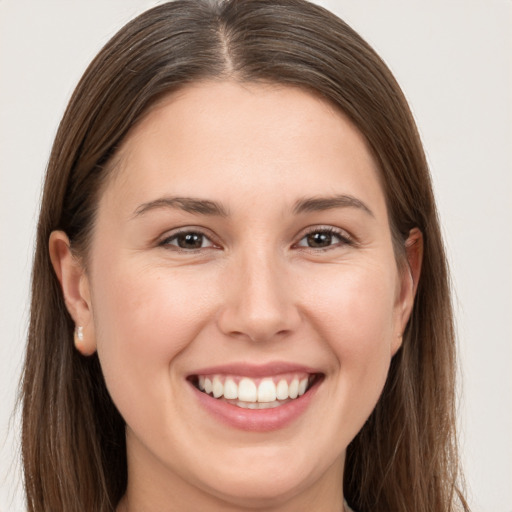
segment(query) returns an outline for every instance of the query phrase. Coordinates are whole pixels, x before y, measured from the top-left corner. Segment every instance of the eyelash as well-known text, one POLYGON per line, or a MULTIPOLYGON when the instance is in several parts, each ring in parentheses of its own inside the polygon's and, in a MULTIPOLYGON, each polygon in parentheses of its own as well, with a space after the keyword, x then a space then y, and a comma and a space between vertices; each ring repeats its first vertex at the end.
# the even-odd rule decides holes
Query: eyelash
POLYGON ((343 230, 330 226, 313 226, 315 227, 308 228, 297 244, 294 244, 294 247, 299 247, 306 250, 321 251, 326 251, 341 246, 348 245, 350 246, 354 245, 354 240, 343 230), (299 245, 301 241, 313 234, 326 234, 329 236, 338 238, 339 242, 323 247, 318 247, 316 248, 308 246, 299 245))
POLYGON ((213 248, 217 248, 217 244, 211 239, 214 238, 210 235, 207 235, 204 231, 200 229, 189 228, 185 228, 177 232, 176 232, 162 240, 158 245, 163 247, 167 247, 172 246, 174 250, 180 252, 191 253, 195 253, 201 250, 213 248), (176 244, 170 243, 173 241, 177 241, 180 235, 196 235, 202 238, 203 241, 206 240, 211 244, 206 247, 192 248, 193 249, 180 247, 176 244))
MULTIPOLYGON (((315 226, 308 229, 302 236, 299 241, 291 246, 303 250, 308 250, 316 252, 329 250, 341 246, 345 245, 354 246, 354 241, 345 231, 329 226, 315 226), (311 247, 307 245, 301 245, 300 243, 309 236, 314 234, 322 234, 337 238, 339 241, 336 243, 327 245, 326 247, 311 247)), ((175 251, 187 253, 195 253, 204 249, 219 248, 218 244, 212 240, 212 236, 206 234, 202 229, 185 228, 163 239, 158 245, 162 247, 168 247, 172 246, 175 251), (177 242, 179 235, 195 235, 202 237, 202 241, 207 240, 210 244, 206 247, 190 248, 184 248, 170 242, 177 242)))

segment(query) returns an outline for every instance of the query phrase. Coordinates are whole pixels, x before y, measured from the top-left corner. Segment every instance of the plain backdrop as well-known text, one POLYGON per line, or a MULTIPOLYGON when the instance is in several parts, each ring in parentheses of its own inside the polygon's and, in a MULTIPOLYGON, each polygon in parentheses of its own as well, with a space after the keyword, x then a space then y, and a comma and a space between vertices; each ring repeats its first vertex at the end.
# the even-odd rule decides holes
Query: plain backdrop
MULTIPOLYGON (((422 3, 411 0, 327 0, 318 2, 336 12, 364 36, 388 63, 408 97, 422 136, 430 164, 453 275, 460 352, 459 419, 463 462, 466 472, 470 500, 475 512, 512 512, 512 76, 512 0, 431 0, 422 3)), ((43 175, 56 128, 72 91, 89 61, 116 30, 138 13, 159 3, 153 0, 0 0, 0 512, 20 512, 24 511, 19 462, 19 418, 13 412, 24 347, 28 315, 28 292, 36 219, 43 175)))

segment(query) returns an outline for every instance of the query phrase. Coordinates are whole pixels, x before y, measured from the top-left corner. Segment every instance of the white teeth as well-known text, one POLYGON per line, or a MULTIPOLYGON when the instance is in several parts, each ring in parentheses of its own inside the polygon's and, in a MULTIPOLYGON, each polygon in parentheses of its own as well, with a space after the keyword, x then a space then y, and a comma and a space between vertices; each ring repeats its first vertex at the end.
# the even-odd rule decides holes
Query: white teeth
POLYGON ((253 409, 266 409, 280 407, 278 406, 282 405, 278 400, 271 402, 245 402, 239 401, 235 403, 235 405, 242 408, 253 409))
POLYGON ((257 402, 257 391, 256 384, 252 380, 247 378, 243 378, 240 382, 238 388, 238 396, 239 400, 247 402, 257 402))
POLYGON ((289 392, 289 398, 295 399, 298 396, 299 382, 297 378, 294 378, 290 384, 288 394, 289 392))
POLYGON ((276 387, 272 379, 265 379, 261 381, 258 387, 258 402, 272 402, 276 400, 276 387))
POLYGON ((278 384, 276 390, 276 398, 279 400, 284 400, 288 398, 289 396, 288 391, 289 387, 287 382, 285 379, 281 379, 278 384))
POLYGON ((224 387, 222 383, 222 382, 218 376, 214 376, 212 384, 212 391, 214 398, 218 398, 224 394, 224 387))
POLYGON ((230 378, 227 378, 224 384, 224 398, 229 399, 237 399, 238 397, 238 387, 234 380, 230 378))
POLYGON ((237 377, 219 375, 206 376, 198 376, 197 385, 199 389, 207 394, 213 395, 214 398, 223 398, 227 400, 238 401, 233 403, 239 407, 260 409, 267 408, 276 407, 283 404, 289 399, 295 399, 305 393, 308 388, 309 381, 309 377, 300 378, 297 376, 291 376, 287 378, 276 379, 268 377, 259 380, 259 385, 252 379, 247 377, 241 378, 237 384, 237 377))
POLYGON ((300 381, 299 386, 298 392, 299 396, 302 396, 305 392, 307 388, 308 383, 308 379, 305 378, 300 381))

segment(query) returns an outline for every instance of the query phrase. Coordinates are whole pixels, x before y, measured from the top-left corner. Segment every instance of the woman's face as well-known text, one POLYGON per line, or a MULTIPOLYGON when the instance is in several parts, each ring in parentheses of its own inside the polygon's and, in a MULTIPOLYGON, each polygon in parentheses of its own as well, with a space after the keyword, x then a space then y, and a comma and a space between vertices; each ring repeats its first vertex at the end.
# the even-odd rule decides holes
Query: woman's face
POLYGON ((279 86, 208 82, 190 86, 160 102, 130 134, 119 151, 117 162, 100 200, 87 269, 80 282, 82 302, 74 312, 76 322, 84 326, 84 344, 91 350, 97 349, 110 394, 127 424, 129 482, 126 505, 151 502, 156 510, 180 509, 181 500, 194 510, 225 510, 226 503, 266 507, 294 503, 321 503, 324 495, 340 494, 346 447, 363 425, 378 400, 412 303, 411 275, 400 271, 395 260, 385 201, 376 165, 364 140, 347 119, 327 103, 301 90, 279 86))

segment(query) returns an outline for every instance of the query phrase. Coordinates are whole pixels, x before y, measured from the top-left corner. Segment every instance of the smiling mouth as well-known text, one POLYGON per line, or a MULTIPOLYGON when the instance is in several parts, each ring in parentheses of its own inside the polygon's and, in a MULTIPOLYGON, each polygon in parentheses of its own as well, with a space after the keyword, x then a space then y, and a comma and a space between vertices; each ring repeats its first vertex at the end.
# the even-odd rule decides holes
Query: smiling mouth
POLYGON ((318 373, 313 374, 303 373, 290 373, 271 377, 253 378, 243 376, 218 374, 206 375, 194 375, 189 378, 190 382, 200 391, 216 399, 221 400, 238 407, 248 409, 268 409, 282 406, 299 398, 305 394, 317 383, 322 379, 323 375, 318 373))

